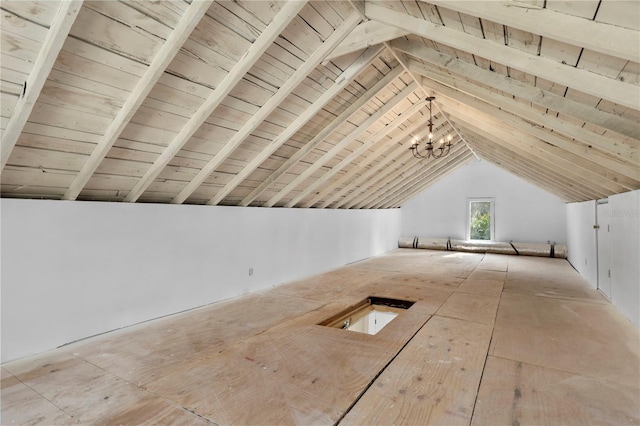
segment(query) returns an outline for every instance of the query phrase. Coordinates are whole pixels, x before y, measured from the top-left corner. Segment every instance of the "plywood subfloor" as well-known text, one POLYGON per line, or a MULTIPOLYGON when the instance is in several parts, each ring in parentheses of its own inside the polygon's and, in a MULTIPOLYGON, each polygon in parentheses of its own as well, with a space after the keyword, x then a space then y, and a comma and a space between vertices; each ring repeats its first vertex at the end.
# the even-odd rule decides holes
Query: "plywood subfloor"
POLYGON ((237 424, 244 425, 373 424, 520 425, 529 424, 640 424, 640 332, 606 300, 583 281, 565 260, 403 249, 303 280, 81 341, 37 356, 2 364, 2 424, 237 424), (409 299, 417 302, 374 336, 316 325, 321 321, 369 296, 409 299))

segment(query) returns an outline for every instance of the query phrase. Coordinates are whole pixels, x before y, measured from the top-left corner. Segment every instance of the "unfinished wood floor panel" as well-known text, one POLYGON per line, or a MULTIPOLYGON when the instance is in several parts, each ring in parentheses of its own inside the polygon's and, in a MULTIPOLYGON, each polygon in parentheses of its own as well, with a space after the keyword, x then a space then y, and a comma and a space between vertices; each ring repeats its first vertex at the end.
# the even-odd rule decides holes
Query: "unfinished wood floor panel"
MULTIPOLYGON (((68 419, 56 412, 50 413, 63 424, 160 424, 167 423, 208 424, 204 420, 176 405, 160 398, 86 361, 60 350, 51 353, 11 363, 6 368, 13 376, 70 417, 68 419)), ((7 424, 4 411, 6 402, 3 397, 3 424, 7 424)), ((47 418, 42 419, 44 424, 53 424, 53 419, 47 418)))
POLYGON ((592 377, 583 376, 572 373, 489 356, 487 361, 472 422, 472 426, 506 424, 532 425, 549 424, 549 419, 553 419, 553 423, 560 425, 640 425, 640 415, 638 405, 640 398, 640 390, 635 387, 592 377))
POLYGON ((607 305, 508 293, 504 292, 502 296, 495 324, 491 355, 499 357, 609 380, 640 387, 640 337, 637 329, 611 305, 607 305))
POLYGON ((491 296, 500 296, 503 290, 504 280, 482 279, 475 279, 470 276, 459 285, 456 291, 480 295, 491 296))
POLYGON ((67 351, 132 382, 142 385, 161 376, 174 365, 180 365, 197 360, 208 354, 219 352, 234 342, 265 331, 275 324, 317 308, 321 303, 293 297, 287 297, 265 293, 257 293, 222 302, 173 316, 110 333, 63 347, 67 351))
POLYGON ((436 314, 440 316, 455 318, 478 323, 490 325, 494 323, 497 307, 498 307, 499 297, 457 292, 452 294, 442 306, 438 310, 436 314))
POLYGON ((580 276, 571 269, 567 268, 568 264, 566 260, 521 256, 510 256, 514 258, 509 260, 509 273, 504 288, 504 292, 524 294, 546 297, 576 300, 605 304, 609 303, 604 296, 594 289, 589 287, 580 276))
MULTIPOLYGON (((413 315, 408 311, 375 336, 311 324, 303 326, 297 320, 294 327, 281 327, 238 343, 223 352, 189 365, 147 385, 149 390, 219 424, 332 424, 348 409, 351 403, 367 386, 428 318, 421 314, 413 315)), ((319 319, 309 315, 306 321, 319 319)))
POLYGON ((3 368, 2 370, 1 391, 2 420, 3 424, 27 425, 46 424, 67 424, 72 423, 72 417, 48 400, 44 398, 38 393, 23 383, 3 368))
POLYGON ((491 336, 491 326, 435 316, 431 319, 416 335, 342 420, 339 425, 410 425, 429 424, 468 425, 471 419, 475 398, 491 336))
POLYGON ((565 260, 404 249, 284 285, 90 338, 40 355, 2 365, 2 424, 211 424, 267 425, 306 424, 474 424, 640 424, 640 332, 611 305, 592 291, 565 260), (416 301, 375 336, 317 325, 371 295, 416 301))

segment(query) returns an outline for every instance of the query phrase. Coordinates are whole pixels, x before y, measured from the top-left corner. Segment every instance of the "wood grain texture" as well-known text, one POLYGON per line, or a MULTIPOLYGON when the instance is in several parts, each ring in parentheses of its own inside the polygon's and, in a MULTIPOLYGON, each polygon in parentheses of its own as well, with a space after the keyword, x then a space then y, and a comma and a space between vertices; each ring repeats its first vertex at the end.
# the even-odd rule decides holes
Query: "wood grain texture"
POLYGON ((445 303, 440 307, 436 313, 437 315, 451 318, 455 318, 483 324, 492 325, 495 319, 495 315, 500 297, 456 292, 449 297, 445 303))
POLYGON ((434 424, 465 425, 470 423, 477 388, 481 375, 491 334, 491 326, 435 316, 427 323, 386 370, 380 376, 340 423, 340 425, 351 425, 355 424, 368 425, 399 425, 434 424))
POLYGON ((626 385, 601 379, 489 356, 480 388, 472 425, 501 424, 546 424, 551 416, 555 424, 572 425, 609 425, 640 424, 640 411, 638 406, 640 399, 640 390, 638 386, 626 385))
POLYGON ((547 297, 540 297, 505 292, 502 296, 494 331, 491 355, 600 378, 631 385, 640 384, 640 337, 625 317, 610 304, 591 303, 547 297))

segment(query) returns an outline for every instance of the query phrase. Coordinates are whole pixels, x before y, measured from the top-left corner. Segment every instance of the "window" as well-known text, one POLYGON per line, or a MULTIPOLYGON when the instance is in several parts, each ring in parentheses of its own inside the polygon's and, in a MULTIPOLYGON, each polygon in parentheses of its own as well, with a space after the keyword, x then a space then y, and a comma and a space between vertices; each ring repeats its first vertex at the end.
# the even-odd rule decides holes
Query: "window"
POLYGON ((467 238, 469 240, 481 240, 490 241, 494 240, 494 203, 493 199, 486 198, 488 199, 471 199, 468 203, 468 215, 467 238))

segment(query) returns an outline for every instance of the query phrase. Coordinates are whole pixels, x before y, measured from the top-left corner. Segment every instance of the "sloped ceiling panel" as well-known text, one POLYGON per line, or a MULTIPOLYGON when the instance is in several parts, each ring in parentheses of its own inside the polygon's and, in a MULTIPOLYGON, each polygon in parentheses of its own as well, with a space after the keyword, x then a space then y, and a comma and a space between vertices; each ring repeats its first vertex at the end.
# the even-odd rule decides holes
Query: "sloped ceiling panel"
POLYGON ((481 157, 568 201, 589 200, 640 188, 640 21, 640 5, 633 1, 386 1, 175 1, 151 2, 127 1, 2 1, 0 92, 2 143, 2 197, 13 197, 307 208, 395 208, 469 161, 481 157), (411 142, 424 140, 430 113, 425 97, 435 96, 432 112, 435 137, 454 136, 450 155, 439 159, 417 160, 408 152, 411 142))

